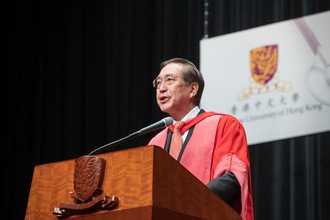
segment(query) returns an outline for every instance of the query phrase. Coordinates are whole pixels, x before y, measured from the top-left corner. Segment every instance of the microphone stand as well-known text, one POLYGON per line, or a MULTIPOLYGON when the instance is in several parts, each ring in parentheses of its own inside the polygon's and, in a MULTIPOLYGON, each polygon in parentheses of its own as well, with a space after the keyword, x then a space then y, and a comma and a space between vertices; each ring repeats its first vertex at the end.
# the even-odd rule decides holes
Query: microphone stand
POLYGON ((88 156, 89 156, 102 151, 103 150, 107 147, 116 145, 128 140, 132 139, 138 136, 151 132, 159 129, 164 128, 170 124, 174 123, 173 122, 173 120, 171 117, 167 117, 153 124, 139 130, 125 137, 120 139, 104 145, 100 147, 99 147, 88 154, 88 156))
POLYGON ((127 136, 115 141, 109 143, 99 147, 99 148, 96 149, 92 151, 87 155, 90 155, 88 156, 93 155, 102 151, 107 147, 116 145, 129 140, 139 136, 141 133, 141 131, 137 131, 127 136))

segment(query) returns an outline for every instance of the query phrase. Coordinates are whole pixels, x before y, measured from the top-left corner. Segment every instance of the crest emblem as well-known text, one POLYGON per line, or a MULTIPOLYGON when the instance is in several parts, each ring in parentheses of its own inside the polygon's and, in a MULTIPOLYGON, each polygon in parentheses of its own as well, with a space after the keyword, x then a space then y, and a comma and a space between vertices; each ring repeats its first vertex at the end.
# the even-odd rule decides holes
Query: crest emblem
POLYGON ((237 96, 238 100, 242 101, 247 99, 252 95, 264 94, 270 92, 277 90, 281 92, 285 92, 289 91, 292 87, 291 82, 280 80, 276 74, 278 65, 278 56, 279 56, 278 52, 279 48, 277 44, 268 45, 250 50, 250 70, 252 79, 249 87, 245 88, 239 92, 237 96))
POLYGON ((95 156, 81 156, 75 160, 74 179, 73 183, 74 185, 74 192, 68 192, 74 200, 73 203, 61 203, 56 207, 54 207, 53 214, 60 218, 69 217, 67 216, 74 215, 85 214, 97 211, 97 210, 102 209, 111 210, 116 208, 119 203, 119 199, 115 196, 110 197, 105 194, 102 189, 102 185, 105 169, 106 161, 102 158, 95 156))
POLYGON ((74 191, 76 196, 80 201, 85 202, 89 200, 94 194, 98 189, 101 189, 105 167, 105 161, 101 158, 95 157, 91 157, 84 156, 76 159, 75 163, 74 182, 74 191))
POLYGON ((268 83, 273 77, 277 70, 278 60, 278 45, 269 45, 257 48, 256 48, 250 51, 250 66, 252 77, 258 84, 264 85, 268 83))

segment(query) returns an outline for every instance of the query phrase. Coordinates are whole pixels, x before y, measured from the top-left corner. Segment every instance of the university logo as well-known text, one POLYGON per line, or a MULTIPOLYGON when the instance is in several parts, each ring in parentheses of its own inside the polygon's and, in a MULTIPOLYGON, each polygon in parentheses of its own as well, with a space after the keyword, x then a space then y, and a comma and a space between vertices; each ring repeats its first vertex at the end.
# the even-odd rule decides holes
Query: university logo
POLYGON ((250 51, 250 68, 254 81, 262 85, 266 84, 272 79, 275 74, 277 70, 278 60, 278 45, 270 45, 262 47, 256 48, 250 51))
POLYGON ((264 94, 269 92, 276 91, 286 92, 290 90, 292 86, 290 82, 280 81, 276 75, 278 69, 279 57, 279 47, 277 44, 273 44, 255 48, 250 51, 250 63, 251 81, 251 85, 238 93, 238 100, 242 101, 248 99, 252 95, 264 94))

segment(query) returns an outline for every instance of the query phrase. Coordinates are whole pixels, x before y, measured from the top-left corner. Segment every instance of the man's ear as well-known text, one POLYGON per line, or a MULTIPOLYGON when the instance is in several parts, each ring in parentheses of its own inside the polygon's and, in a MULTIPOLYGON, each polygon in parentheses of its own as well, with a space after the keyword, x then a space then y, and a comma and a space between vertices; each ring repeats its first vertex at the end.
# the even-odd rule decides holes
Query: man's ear
POLYGON ((192 97, 196 96, 199 88, 199 86, 197 82, 193 82, 192 84, 191 82, 190 89, 190 97, 192 97))

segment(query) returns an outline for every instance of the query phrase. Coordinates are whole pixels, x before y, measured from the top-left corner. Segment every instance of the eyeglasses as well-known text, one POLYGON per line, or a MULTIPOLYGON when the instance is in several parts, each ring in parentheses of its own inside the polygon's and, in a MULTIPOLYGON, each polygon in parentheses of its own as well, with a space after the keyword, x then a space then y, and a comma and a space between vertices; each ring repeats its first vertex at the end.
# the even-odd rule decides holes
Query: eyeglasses
POLYGON ((155 79, 154 79, 152 83, 154 88, 159 89, 162 83, 163 85, 163 82, 165 86, 169 86, 173 84, 176 80, 178 78, 180 78, 180 76, 175 76, 167 75, 169 76, 165 76, 165 78, 161 79, 163 78, 158 77, 155 79))

